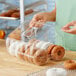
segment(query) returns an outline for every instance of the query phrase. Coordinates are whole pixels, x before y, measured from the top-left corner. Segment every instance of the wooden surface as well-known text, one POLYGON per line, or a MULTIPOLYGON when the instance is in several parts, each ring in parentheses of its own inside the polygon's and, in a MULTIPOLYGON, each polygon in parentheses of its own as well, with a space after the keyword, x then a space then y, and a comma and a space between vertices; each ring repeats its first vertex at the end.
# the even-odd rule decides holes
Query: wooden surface
POLYGON ((6 48, 5 43, 5 41, 4 40, 0 40, 0 76, 26 76, 27 73, 29 73, 37 71, 43 69, 47 67, 52 66, 59 63, 59 62, 63 62, 68 59, 75 59, 76 57, 76 53, 75 51, 71 52, 73 51, 66 51, 66 54, 63 60, 58 62, 54 61, 50 61, 47 65, 43 66, 38 66, 28 63, 26 63, 26 62, 14 57, 9 55, 6 48))

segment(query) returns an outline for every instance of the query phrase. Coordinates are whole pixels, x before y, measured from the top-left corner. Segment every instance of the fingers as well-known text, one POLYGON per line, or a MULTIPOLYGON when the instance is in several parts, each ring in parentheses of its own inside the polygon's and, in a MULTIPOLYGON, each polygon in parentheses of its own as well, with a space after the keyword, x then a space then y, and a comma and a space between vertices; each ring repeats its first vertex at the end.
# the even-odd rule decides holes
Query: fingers
POLYGON ((68 28, 69 30, 70 26, 73 26, 73 23, 72 22, 67 24, 63 27, 63 29, 67 29, 68 28))
POLYGON ((62 29, 63 32, 64 30, 64 32, 71 29, 69 28, 71 27, 67 27, 65 25, 62 29))
POLYGON ((38 21, 38 15, 34 15, 33 19, 31 20, 34 21, 38 21))
POLYGON ((35 21, 31 21, 29 25, 31 28, 34 27, 35 23, 35 21))
POLYGON ((76 29, 72 29, 68 30, 64 31, 64 32, 72 34, 76 34, 76 29))
POLYGON ((72 21, 72 24, 76 24, 76 21, 72 21))
POLYGON ((36 22, 34 26, 35 27, 36 27, 40 28, 44 25, 45 21, 41 20, 40 20, 36 22))
POLYGON ((35 23, 39 20, 38 19, 36 14, 31 21, 29 25, 30 27, 34 27, 35 23))
POLYGON ((76 34, 76 21, 73 21, 69 23, 62 28, 62 31, 67 32, 65 33, 76 34), (71 27, 72 25, 72 29, 71 27))
POLYGON ((30 25, 30 27, 36 27, 40 28, 44 25, 45 21, 40 21, 42 20, 35 22, 31 22, 30 25))
POLYGON ((64 32, 72 34, 76 34, 76 26, 75 26, 71 29, 72 28, 68 28, 62 29, 64 32))
POLYGON ((41 28, 45 22, 45 20, 44 19, 37 16, 34 16, 34 17, 30 23, 29 26, 32 27, 36 27, 41 28))
POLYGON ((75 26, 76 22, 76 21, 73 21, 65 25, 62 29, 65 29, 63 30, 68 29, 69 29, 71 25, 72 26, 75 26))

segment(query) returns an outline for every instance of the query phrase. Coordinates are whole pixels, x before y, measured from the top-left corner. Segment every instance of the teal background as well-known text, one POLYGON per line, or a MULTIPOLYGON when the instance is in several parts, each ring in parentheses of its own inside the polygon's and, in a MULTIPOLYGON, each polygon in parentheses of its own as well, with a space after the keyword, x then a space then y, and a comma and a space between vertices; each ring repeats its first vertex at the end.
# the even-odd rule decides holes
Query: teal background
POLYGON ((56 41, 57 45, 61 45, 62 46, 67 50, 69 50, 76 51, 76 35, 71 34, 63 32, 61 29, 62 27, 69 23, 73 21, 76 21, 76 0, 71 0, 73 1, 69 0, 57 0, 56 4, 57 6, 56 5, 57 8, 56 13, 57 11, 56 20, 56 38, 57 40, 56 41), (66 6, 67 6, 67 7, 66 8, 66 6))

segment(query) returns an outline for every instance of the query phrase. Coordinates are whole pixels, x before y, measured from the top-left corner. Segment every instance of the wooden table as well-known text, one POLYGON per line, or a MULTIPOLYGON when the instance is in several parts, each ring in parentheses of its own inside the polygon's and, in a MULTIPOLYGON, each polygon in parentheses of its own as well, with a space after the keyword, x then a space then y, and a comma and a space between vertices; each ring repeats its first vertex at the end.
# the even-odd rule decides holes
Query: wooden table
POLYGON ((66 53, 64 59, 61 61, 55 62, 57 61, 50 61, 47 65, 43 66, 39 66, 28 63, 26 63, 26 62, 14 57, 9 55, 6 48, 5 43, 5 41, 4 40, 0 40, 0 76, 26 76, 27 73, 29 73, 37 71, 43 69, 47 67, 52 66, 61 62, 63 62, 68 59, 75 59, 76 57, 76 52, 74 51, 66 51, 66 53))

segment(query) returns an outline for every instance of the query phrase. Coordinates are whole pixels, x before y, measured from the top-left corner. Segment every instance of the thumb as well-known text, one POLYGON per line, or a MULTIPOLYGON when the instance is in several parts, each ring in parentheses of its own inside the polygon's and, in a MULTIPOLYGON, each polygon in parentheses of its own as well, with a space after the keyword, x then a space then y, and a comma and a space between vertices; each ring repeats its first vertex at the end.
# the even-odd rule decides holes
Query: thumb
POLYGON ((71 28, 73 29, 65 30, 64 31, 64 32, 72 34, 76 34, 76 28, 71 28))

